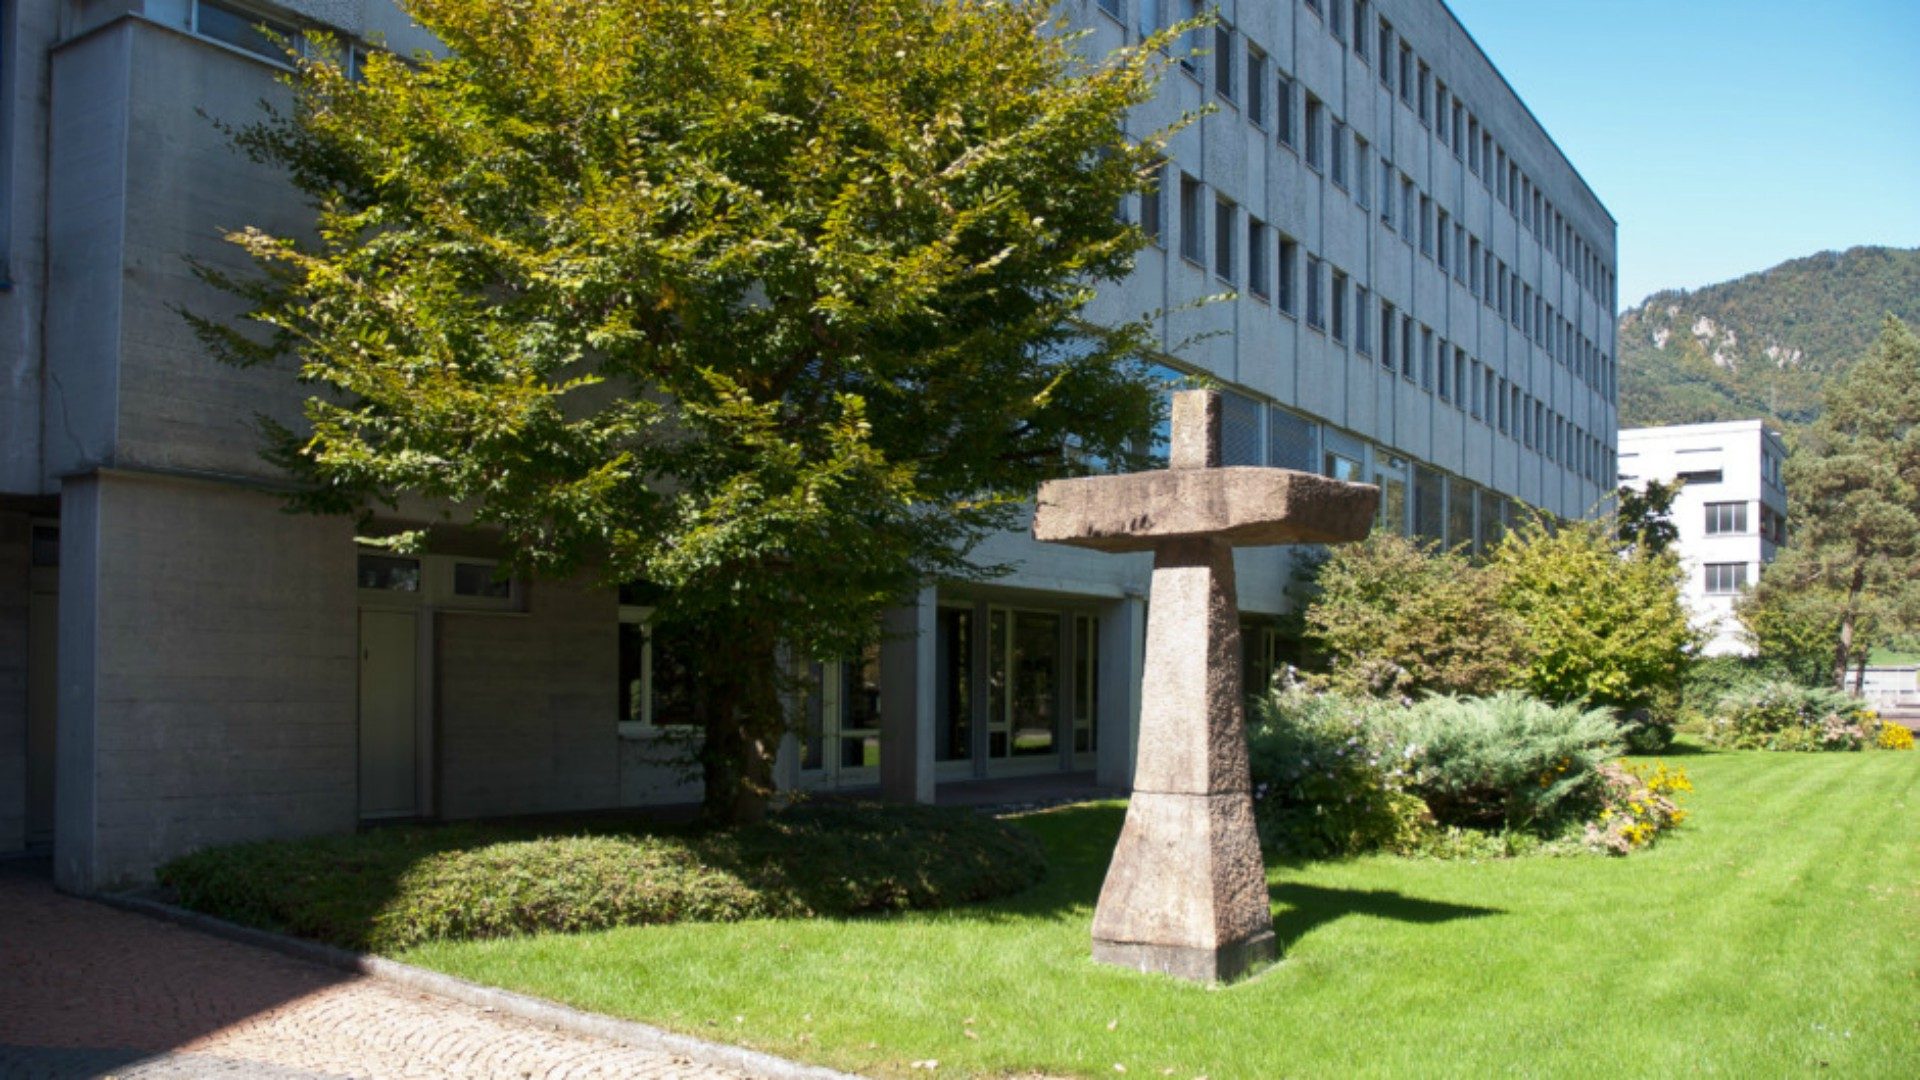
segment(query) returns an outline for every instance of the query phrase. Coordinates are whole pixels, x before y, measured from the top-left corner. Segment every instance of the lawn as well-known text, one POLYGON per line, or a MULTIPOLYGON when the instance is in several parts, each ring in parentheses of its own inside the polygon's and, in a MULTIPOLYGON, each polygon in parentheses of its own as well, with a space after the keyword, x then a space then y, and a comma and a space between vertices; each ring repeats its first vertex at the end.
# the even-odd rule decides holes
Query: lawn
POLYGON ((1623 859, 1588 857, 1469 863, 1375 859, 1269 867, 1282 962, 1251 981, 1218 991, 1095 965, 1087 958, 1090 912, 1122 812, 1117 803, 1067 808, 1024 819, 1046 844, 1053 865, 1043 885, 1008 901, 936 913, 838 921, 777 921, 656 927, 417 947, 400 958, 456 975, 809 1061, 882 1076, 925 1075, 913 1063, 937 1060, 939 1075, 1028 1073, 1197 1077, 1416 1076, 1920 1075, 1920 753, 1787 754, 1698 752, 1675 757, 1696 779, 1689 822, 1651 850, 1623 859))

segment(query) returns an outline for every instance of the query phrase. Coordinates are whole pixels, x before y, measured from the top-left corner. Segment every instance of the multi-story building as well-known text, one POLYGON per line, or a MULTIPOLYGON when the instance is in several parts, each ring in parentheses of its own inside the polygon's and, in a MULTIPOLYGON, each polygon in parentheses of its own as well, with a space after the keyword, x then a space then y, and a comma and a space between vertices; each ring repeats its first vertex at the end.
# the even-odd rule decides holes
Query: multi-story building
MULTIPOLYGON (((0 850, 51 841, 59 880, 80 890, 144 876, 167 857, 212 842, 353 828, 366 818, 475 816, 683 800, 696 794, 658 752, 680 714, 674 643, 651 630, 644 597, 570 582, 493 582, 490 538, 458 526, 439 529, 427 556, 407 559, 357 547, 353 522, 283 513, 281 479, 259 458, 254 416, 297 419, 301 391, 283 370, 233 370, 206 357, 176 309, 232 310, 189 272, 188 258, 245 272, 218 230, 250 223, 293 231, 306 211, 278 176, 235 153, 213 121, 247 122, 263 99, 282 100, 275 50, 250 28, 263 19, 296 36, 309 25, 406 50, 428 44, 385 0, 52 0, 0 5, 0 238, 9 280, 0 297, 0 789, 0 850)), ((1614 221, 1460 24, 1439 0, 1277 0, 1226 6, 1131 122, 1142 136, 1207 105, 1214 108, 1174 137, 1159 192, 1129 208, 1153 240, 1130 279, 1099 297, 1092 318, 1160 310, 1165 365, 1226 384, 1230 460, 1313 470, 1381 485, 1385 525, 1452 543, 1485 544, 1520 503, 1579 516, 1607 495, 1614 472, 1614 221)), ((1148 560, 1042 547, 1008 533, 981 554, 1019 569, 987 585, 928 587, 888 620, 895 634, 865 657, 822 665, 779 769, 789 787, 878 785, 893 798, 926 799, 947 779, 1078 769, 1126 783, 1137 707, 1148 560)), ((1285 550, 1238 554, 1250 667, 1270 665, 1290 562, 1285 550)), ((1168 0, 1067 0, 1089 49, 1116 47, 1191 11, 1168 0)), ((392 523, 427 520, 416 506, 392 523)))
POLYGON ((1781 474, 1787 452, 1781 437, 1758 420, 1629 429, 1619 432, 1619 482, 1641 488, 1649 481, 1681 484, 1674 501, 1672 518, 1678 533, 1678 551, 1686 571, 1685 597, 1697 627, 1710 635, 1707 655, 1752 655, 1752 646, 1744 638, 1733 608, 1742 591, 1753 584, 1787 538, 1787 497, 1781 474))

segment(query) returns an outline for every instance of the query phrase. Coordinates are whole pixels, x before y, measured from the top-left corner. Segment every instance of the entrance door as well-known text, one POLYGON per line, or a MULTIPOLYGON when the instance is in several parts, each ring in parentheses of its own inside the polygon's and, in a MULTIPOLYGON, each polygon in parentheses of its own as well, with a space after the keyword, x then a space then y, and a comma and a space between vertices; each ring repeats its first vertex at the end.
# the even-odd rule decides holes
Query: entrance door
POLYGON ((31 595, 29 614, 28 682, 29 722, 27 740, 27 780, 26 843, 37 846, 52 842, 54 827, 55 745, 57 713, 55 666, 57 631, 57 592, 36 590, 31 595))
POLYGON ((410 611, 361 610, 360 617, 359 708, 359 748, 360 812, 362 817, 412 816, 418 813, 417 782, 417 614, 410 611))

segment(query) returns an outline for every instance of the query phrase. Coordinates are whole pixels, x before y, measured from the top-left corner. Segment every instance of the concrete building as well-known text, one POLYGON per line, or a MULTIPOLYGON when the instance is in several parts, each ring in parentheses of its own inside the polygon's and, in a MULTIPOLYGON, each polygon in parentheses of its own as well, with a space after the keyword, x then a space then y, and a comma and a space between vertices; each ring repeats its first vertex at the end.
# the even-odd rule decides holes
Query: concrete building
POLYGON ((1787 500, 1781 472, 1787 452, 1781 437, 1757 420, 1622 430, 1619 434, 1619 482, 1640 487, 1650 481, 1683 483, 1674 502, 1673 517, 1679 536, 1678 549, 1687 573, 1686 599, 1698 627, 1710 634, 1707 655, 1752 655, 1733 611, 1741 591, 1753 585, 1787 539, 1787 500))
MULTIPOLYGON (((299 228, 304 210, 280 178, 234 153, 211 120, 244 122, 281 95, 273 53, 249 27, 263 18, 293 33, 314 25, 407 51, 428 43, 382 0, 48 0, 0 4, 0 242, 7 275, 0 306, 0 851, 51 844, 60 883, 83 891, 141 878, 170 856, 215 842, 352 829, 366 820, 532 812, 684 800, 695 795, 658 751, 680 712, 673 642, 653 639, 645 597, 561 582, 493 583, 488 537, 445 528, 426 558, 402 560, 358 547, 350 522, 283 514, 281 480, 258 456, 254 415, 294 419, 302 393, 283 370, 234 370, 207 359, 175 309, 232 310, 191 276, 186 258, 243 271, 221 227, 299 228)), ((1156 239, 1130 280, 1099 298, 1094 318, 1164 309, 1165 364, 1227 385, 1233 462, 1290 466, 1380 483, 1388 525, 1454 543, 1485 544, 1521 503, 1579 516, 1608 494, 1614 472, 1614 220, 1450 12, 1436 0, 1235 2, 1132 122, 1141 135, 1206 104, 1219 108, 1175 137, 1160 193, 1128 209, 1156 239), (1188 303, 1226 288, 1239 298, 1191 309, 1188 303)), ((1038 546, 1009 533, 981 553, 1020 569, 988 586, 928 588, 888 620, 896 635, 864 657, 824 665, 779 770, 791 787, 880 787, 893 798, 926 799, 949 779, 1091 769, 1110 784, 1127 782, 1137 704, 1148 561, 1038 546)), ((1249 666, 1256 678, 1272 665, 1289 555, 1267 548, 1238 555, 1249 666)), ((1168 0, 1068 0, 1066 13, 1104 50, 1189 12, 1168 0)))

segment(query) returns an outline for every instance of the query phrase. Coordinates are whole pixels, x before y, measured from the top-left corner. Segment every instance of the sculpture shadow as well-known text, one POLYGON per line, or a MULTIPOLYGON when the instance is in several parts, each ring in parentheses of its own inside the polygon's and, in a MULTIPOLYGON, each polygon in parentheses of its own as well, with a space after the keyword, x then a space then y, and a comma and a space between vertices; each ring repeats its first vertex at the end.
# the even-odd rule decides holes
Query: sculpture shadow
POLYGON ((1419 924, 1434 924, 1506 914, 1500 909, 1423 899, 1388 890, 1352 890, 1290 882, 1270 886, 1270 898, 1275 907, 1273 922, 1277 944, 1282 955, 1290 952, 1296 942, 1319 928, 1344 917, 1358 915, 1419 924))

